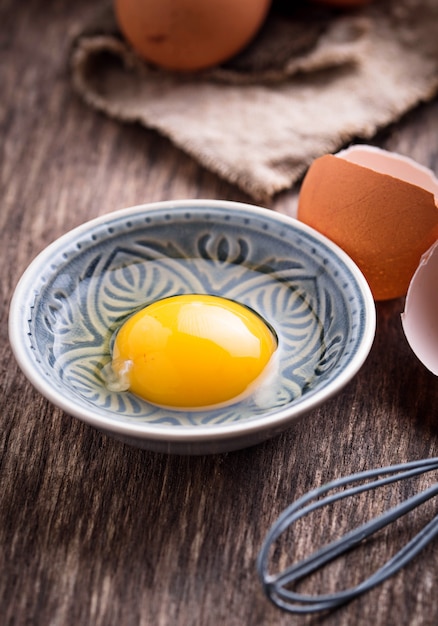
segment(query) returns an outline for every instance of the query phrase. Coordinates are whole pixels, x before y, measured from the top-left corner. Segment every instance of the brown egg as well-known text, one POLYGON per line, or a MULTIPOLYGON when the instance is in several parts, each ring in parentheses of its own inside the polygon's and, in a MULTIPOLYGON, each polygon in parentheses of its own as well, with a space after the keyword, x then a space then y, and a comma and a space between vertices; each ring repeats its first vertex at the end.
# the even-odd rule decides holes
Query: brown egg
POLYGON ((166 69, 187 71, 204 69, 220 63, 232 57, 246 46, 259 30, 264 21, 272 0, 115 0, 115 12, 117 21, 123 34, 138 54, 146 60, 166 69))
POLYGON ((347 252, 358 265, 367 279, 376 300, 390 299, 405 295, 411 279, 419 264, 422 255, 438 238, 438 182, 431 171, 403 156, 368 146, 357 145, 335 155, 326 155, 315 160, 305 176, 299 197, 297 217, 301 220, 327 236, 347 252))

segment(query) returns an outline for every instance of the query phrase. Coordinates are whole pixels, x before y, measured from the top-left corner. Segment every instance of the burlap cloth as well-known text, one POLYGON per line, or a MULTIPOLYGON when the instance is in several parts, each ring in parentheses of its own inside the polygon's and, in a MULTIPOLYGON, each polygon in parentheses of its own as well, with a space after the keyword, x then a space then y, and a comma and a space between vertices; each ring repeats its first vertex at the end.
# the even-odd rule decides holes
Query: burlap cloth
POLYGON ((438 91, 438 0, 376 0, 372 5, 351 12, 327 10, 308 3, 276 2, 261 32, 248 48, 222 67, 190 75, 173 74, 150 66, 136 57, 117 32, 111 5, 105 8, 107 12, 75 39, 71 56, 74 86, 89 105, 125 122, 138 122, 161 133, 209 169, 238 186, 258 202, 268 202, 276 192, 292 187, 315 157, 336 150, 352 140, 372 138, 376 131, 394 121, 419 102, 432 98, 438 91))

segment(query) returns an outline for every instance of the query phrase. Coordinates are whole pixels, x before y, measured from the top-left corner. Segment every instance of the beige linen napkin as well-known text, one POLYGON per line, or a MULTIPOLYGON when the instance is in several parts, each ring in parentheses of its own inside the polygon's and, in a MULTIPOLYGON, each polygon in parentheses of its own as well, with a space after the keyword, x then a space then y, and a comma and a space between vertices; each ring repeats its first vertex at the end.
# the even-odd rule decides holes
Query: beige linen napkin
POLYGON ((312 160, 325 153, 335 151, 353 139, 369 139, 381 128, 394 121, 419 102, 432 98, 438 91, 438 0, 376 0, 368 7, 348 12, 323 9, 309 3, 287 11, 284 7, 295 3, 275 4, 261 32, 248 48, 222 67, 194 74, 176 74, 154 68, 138 58, 117 31, 110 6, 105 19, 80 34, 72 48, 71 61, 74 86, 89 105, 125 122, 138 122, 163 134, 209 169, 238 186, 259 202, 269 202, 275 193, 291 187, 303 174, 312 160))

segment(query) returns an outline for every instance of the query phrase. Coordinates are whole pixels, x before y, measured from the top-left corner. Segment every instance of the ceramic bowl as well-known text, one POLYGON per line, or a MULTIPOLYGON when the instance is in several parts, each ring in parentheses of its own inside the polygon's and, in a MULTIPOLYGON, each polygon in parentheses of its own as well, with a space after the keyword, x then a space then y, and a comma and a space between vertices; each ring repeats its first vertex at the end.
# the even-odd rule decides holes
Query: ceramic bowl
POLYGON ((205 200, 154 203, 121 210, 84 223, 55 241, 37 256, 24 273, 14 293, 10 307, 9 334, 14 354, 25 375, 41 394, 69 414, 125 442, 155 451, 188 454, 201 454, 223 452, 250 446, 280 433, 335 394, 356 374, 369 353, 375 333, 375 305, 368 286, 357 266, 332 242, 298 221, 267 209, 239 203, 205 200), (125 318, 150 302, 181 293, 203 293, 223 296, 255 309, 275 330, 278 337, 278 370, 268 394, 255 392, 248 398, 222 408, 197 411, 181 411, 157 407, 128 392, 111 392, 106 388, 101 370, 110 359, 111 339, 125 318))

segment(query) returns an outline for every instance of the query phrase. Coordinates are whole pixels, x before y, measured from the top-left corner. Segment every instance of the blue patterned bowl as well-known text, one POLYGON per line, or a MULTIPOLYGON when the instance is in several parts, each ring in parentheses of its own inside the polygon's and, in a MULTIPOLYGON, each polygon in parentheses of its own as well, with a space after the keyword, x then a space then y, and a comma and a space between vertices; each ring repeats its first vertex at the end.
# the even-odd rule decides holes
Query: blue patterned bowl
POLYGON ((156 451, 191 454, 223 452, 256 444, 283 431, 305 414, 339 391, 358 371, 370 351, 375 332, 375 307, 368 285, 351 259, 326 238, 299 222, 269 210, 238 203, 204 200, 155 203, 122 210, 90 221, 64 235, 39 254, 22 276, 12 299, 9 322, 10 341, 18 363, 33 385, 58 407, 89 424, 128 443, 156 451), (128 392, 110 392, 104 384, 102 369, 110 359, 112 335, 126 317, 154 300, 181 293, 201 293, 221 295, 253 308, 273 327, 277 333, 279 368, 268 393, 256 393, 227 407, 193 412, 159 408, 128 392))

